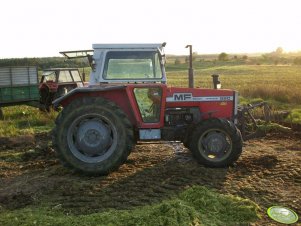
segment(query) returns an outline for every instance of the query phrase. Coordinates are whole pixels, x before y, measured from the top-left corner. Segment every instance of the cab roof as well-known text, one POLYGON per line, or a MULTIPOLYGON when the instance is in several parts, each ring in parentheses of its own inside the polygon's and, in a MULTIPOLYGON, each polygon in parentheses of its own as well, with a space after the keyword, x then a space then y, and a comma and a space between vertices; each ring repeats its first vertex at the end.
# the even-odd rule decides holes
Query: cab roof
POLYGON ((94 44, 92 45, 93 49, 155 49, 153 50, 162 49, 165 45, 167 43, 144 43, 146 44, 138 43, 140 44, 136 43, 138 44, 94 44))
POLYGON ((131 44, 92 44, 93 50, 83 50, 69 51, 65 51, 59 52, 64 56, 69 59, 80 58, 90 57, 94 54, 94 50, 99 50, 118 49, 135 49, 139 50, 143 49, 148 50, 158 50, 162 53, 163 49, 166 45, 166 41, 162 43, 147 43, 141 44, 143 43, 131 44))

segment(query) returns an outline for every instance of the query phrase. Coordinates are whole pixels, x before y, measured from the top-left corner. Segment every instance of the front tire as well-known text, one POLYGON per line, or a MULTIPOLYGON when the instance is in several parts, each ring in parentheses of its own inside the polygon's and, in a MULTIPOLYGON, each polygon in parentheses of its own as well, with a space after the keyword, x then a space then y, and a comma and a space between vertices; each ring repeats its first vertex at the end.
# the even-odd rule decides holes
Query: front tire
POLYGON ((75 100, 65 107, 59 115, 56 121, 56 126, 53 132, 53 141, 54 147, 59 157, 65 165, 79 171, 89 174, 105 175, 112 171, 116 170, 121 164, 125 162, 133 146, 133 132, 131 124, 121 109, 113 103, 103 98, 87 97, 75 100))
POLYGON ((206 166, 213 167, 225 167, 230 165, 236 161, 239 157, 242 151, 242 138, 240 133, 233 123, 227 120, 221 119, 210 119, 203 122, 196 126, 192 133, 190 140, 190 149, 192 153, 198 162, 206 166))

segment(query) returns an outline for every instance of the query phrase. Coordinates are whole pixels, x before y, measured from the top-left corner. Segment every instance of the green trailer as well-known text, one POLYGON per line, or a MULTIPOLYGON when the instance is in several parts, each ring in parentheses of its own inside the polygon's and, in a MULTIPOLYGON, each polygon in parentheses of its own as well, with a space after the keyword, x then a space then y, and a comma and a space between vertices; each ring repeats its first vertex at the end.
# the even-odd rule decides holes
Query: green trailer
POLYGON ((1 107, 18 105, 23 104, 38 107, 40 98, 39 89, 38 71, 36 66, 19 66, 17 67, 0 67, 0 118, 3 117, 1 107))

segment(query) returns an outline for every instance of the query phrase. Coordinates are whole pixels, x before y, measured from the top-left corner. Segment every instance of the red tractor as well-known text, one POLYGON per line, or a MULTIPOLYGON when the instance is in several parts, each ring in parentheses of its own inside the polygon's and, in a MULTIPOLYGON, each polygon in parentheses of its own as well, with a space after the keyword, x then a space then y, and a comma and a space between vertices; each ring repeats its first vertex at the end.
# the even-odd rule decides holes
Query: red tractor
POLYGON ((220 89, 186 88, 169 87, 166 83, 166 77, 164 65, 165 56, 163 52, 165 44, 93 44, 93 51, 77 51, 63 52, 67 56, 87 56, 92 68, 89 87, 76 88, 54 101, 54 106, 63 108, 56 120, 56 125, 53 131, 53 145, 60 159, 69 167, 85 173, 103 175, 115 170, 124 163, 137 141, 163 140, 170 141, 181 141, 192 153, 199 163, 211 167, 225 167, 230 165, 238 159, 242 151, 242 136, 235 124, 237 115, 238 103, 238 93, 232 90, 220 89))

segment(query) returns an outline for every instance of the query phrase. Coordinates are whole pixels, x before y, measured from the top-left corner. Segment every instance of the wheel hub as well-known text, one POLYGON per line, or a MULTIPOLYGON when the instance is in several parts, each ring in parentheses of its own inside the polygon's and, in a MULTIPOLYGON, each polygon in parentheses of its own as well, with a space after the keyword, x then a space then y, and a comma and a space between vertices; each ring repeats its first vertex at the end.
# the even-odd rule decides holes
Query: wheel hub
POLYGON ((111 144, 112 140, 111 135, 110 137, 111 132, 109 128, 103 123, 101 121, 95 120, 90 120, 80 124, 77 134, 77 144, 80 150, 86 154, 91 155, 99 155, 105 152, 111 144))
POLYGON ((209 134, 208 134, 204 141, 204 146, 205 144, 206 149, 209 153, 220 154, 224 152, 226 150, 227 144, 226 137, 219 133, 211 133, 209 134))

